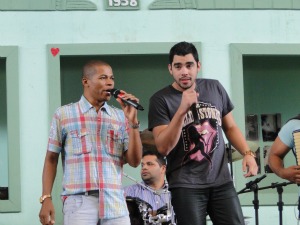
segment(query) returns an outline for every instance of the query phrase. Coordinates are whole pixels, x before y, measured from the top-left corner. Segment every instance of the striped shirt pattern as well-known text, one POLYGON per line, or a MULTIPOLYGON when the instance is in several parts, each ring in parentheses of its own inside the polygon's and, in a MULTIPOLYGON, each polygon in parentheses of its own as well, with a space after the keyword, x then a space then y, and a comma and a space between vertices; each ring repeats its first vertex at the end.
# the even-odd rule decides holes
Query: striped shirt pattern
POLYGON ((132 197, 136 197, 144 201, 152 206, 152 210, 156 211, 157 209, 161 208, 167 204, 169 204, 170 198, 170 194, 168 191, 167 185, 164 185, 162 194, 155 194, 154 191, 150 191, 151 187, 146 185, 144 182, 141 182, 142 185, 138 184, 136 184, 124 187, 125 195, 128 196, 132 197), (148 189, 143 186, 146 186, 150 189, 148 189))
POLYGON ((97 113, 94 107, 82 96, 79 102, 63 106, 58 108, 53 116, 48 143, 48 151, 50 151, 62 154, 62 159, 64 175, 62 185, 63 189, 62 196, 70 195, 91 190, 99 190, 99 217, 102 219, 110 219, 128 215, 127 207, 122 186, 123 153, 128 150, 128 122, 122 110, 109 106, 106 102, 97 113))

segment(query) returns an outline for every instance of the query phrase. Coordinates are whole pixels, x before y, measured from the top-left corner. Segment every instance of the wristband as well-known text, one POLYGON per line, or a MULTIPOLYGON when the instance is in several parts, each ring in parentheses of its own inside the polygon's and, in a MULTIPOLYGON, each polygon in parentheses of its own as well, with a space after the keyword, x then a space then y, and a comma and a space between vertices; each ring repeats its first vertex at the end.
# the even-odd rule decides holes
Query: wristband
POLYGON ((46 198, 51 198, 53 197, 49 194, 50 195, 44 195, 40 197, 40 203, 42 204, 46 198))
POLYGON ((138 129, 140 126, 140 121, 137 122, 139 123, 134 124, 130 124, 129 122, 129 126, 133 129, 138 129))
POLYGON ((256 154, 252 151, 251 150, 247 150, 244 154, 244 156, 249 155, 255 158, 256 158, 256 154))

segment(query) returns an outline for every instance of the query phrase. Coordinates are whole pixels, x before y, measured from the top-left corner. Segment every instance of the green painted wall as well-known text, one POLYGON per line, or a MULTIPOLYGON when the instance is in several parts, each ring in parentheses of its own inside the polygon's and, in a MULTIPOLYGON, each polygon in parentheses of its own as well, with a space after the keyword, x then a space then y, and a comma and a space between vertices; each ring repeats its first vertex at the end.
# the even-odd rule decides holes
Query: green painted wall
MULTIPOLYGON (((32 11, 1 11, 0 16, 0 56, 11 57, 2 46, 18 46, 19 54, 10 66, 17 69, 13 70, 11 74, 16 76, 18 80, 12 80, 8 92, 10 111, 7 112, 9 121, 16 129, 8 131, 20 142, 10 141, 8 147, 14 151, 9 158, 13 169, 19 165, 19 169, 8 177, 20 179, 19 188, 20 194, 14 195, 21 200, 19 210, 12 213, 0 213, 0 225, 36 225, 40 224, 38 217, 40 206, 38 200, 42 191, 42 184, 41 180, 49 130, 50 119, 56 107, 61 105, 60 62, 60 57, 75 55, 135 55, 153 51, 162 54, 167 54, 171 43, 184 40, 201 43, 202 64, 201 77, 219 79, 233 100, 235 106, 234 115, 243 131, 244 122, 243 73, 241 62, 243 57, 239 54, 232 60, 230 50, 231 43, 248 43, 252 45, 247 49, 246 54, 279 54, 283 48, 285 55, 299 54, 300 15, 298 10, 197 10, 191 9, 181 10, 149 10, 149 6, 156 0, 146 0, 140 1, 140 10, 130 11, 109 11, 104 9, 103 1, 92 0, 97 6, 97 10, 85 11, 44 11, 40 12, 32 11), (60 47, 60 53, 55 57, 50 54, 48 46, 55 47, 60 47), (240 65, 233 76, 236 61, 240 65), (158 43, 168 43, 165 47, 158 43), (70 52, 75 46, 81 46, 70 52), (129 48, 122 48, 128 44, 129 48), (253 45, 259 46, 254 49, 253 45), (19 121, 21 126, 16 125, 19 121)), ((268 217, 260 216, 260 224, 278 224, 277 194, 275 189, 268 192, 261 192, 259 196, 261 200, 266 196, 272 200, 272 206, 258 208, 260 215, 268 215, 268 217)), ((287 197, 294 198, 294 204, 290 206, 285 205, 283 218, 284 224, 292 224, 297 223, 294 213, 298 191, 287 194, 286 188, 283 197, 285 202, 287 197)), ((243 206, 244 215, 252 217, 249 225, 254 225, 254 209, 251 205, 253 196, 249 194, 249 198, 245 200, 250 206, 243 206)), ((240 168, 241 161, 235 162, 237 183, 241 186, 256 177, 245 179, 240 168)), ((61 183, 58 179, 53 193, 57 207, 57 215, 61 213, 59 196, 61 183)), ((127 170, 129 174, 139 176, 139 169, 127 170)), ((11 208, 7 202, 0 201, 0 208, 11 208)), ((249 5, 252 0, 243 1, 243 5, 249 5)), ((269 1, 255 1, 261 5, 269 1)), ((278 5, 284 0, 277 0, 278 5)), ((168 77, 166 68, 164 76, 168 77)), ((293 6, 299 1, 293 1, 293 6)), ((62 224, 59 219, 56 224, 62 224)), ((12 1, 4 0, 8 4, 12 1)), ((150 65, 151 69, 157 65, 150 65)), ((264 184, 271 184, 266 180, 264 184)), ((157 83, 164 82, 158 79, 157 83)), ((134 93, 141 98, 138 92, 134 93)), ((75 92, 74 97, 79 97, 75 92)))
POLYGON ((243 61, 244 74, 245 110, 246 114, 258 114, 281 113, 283 122, 300 112, 300 108, 299 104, 300 100, 299 88, 300 80, 300 56, 265 56, 244 56, 243 61))
POLYGON ((7 140, 7 110, 6 105, 7 107, 6 95, 7 97, 6 90, 6 58, 0 58, 0 81, 1 79, 0 86, 0 105, 3 107, 0 107, 0 160, 0 169, 1 173, 0 178, 0 187, 8 187, 8 161, 7 140))
MULTIPOLYGON (((264 167, 264 156, 263 147, 272 145, 273 141, 263 141, 262 135, 261 114, 281 114, 281 124, 283 124, 290 118, 298 114, 300 110, 299 106, 300 98, 299 92, 300 72, 300 55, 282 55, 277 55, 243 55, 243 84, 244 93, 241 93, 239 97, 244 99, 244 105, 245 115, 254 114, 258 116, 258 127, 260 154, 259 153, 261 173, 258 176, 265 174, 264 167)), ((277 196, 276 189, 260 190, 259 200, 261 205, 273 205, 277 196)), ((295 204, 295 195, 299 189, 295 184, 284 187, 284 199, 285 205, 291 205, 295 204)), ((270 185, 276 182, 284 182, 285 180, 280 179, 273 173, 267 173, 267 177, 257 185, 262 188, 270 185)), ((240 200, 243 205, 252 205, 253 193, 240 194, 240 200)), ((242 161, 237 161, 236 180, 237 189, 238 191, 245 187, 245 183, 238 182, 241 178, 241 174, 238 174, 241 169, 239 163, 242 161)), ((285 166, 295 165, 295 159, 291 151, 285 159, 285 166)), ((240 85, 238 82, 236 85, 240 85)))
POLYGON ((1 155, 0 165, 3 161, 2 167, 3 169, 0 174, 1 176, 0 180, 4 183, 4 186, 8 186, 8 199, 0 200, 0 212, 20 212, 21 208, 21 204, 20 171, 20 140, 19 117, 20 113, 19 108, 19 99, 18 54, 18 48, 15 46, 0 46, 0 76, 1 80, 0 91, 1 96, 0 99, 1 104, 0 115, 1 144, 1 151, 4 155, 1 155))
MULTIPOLYGON (((110 56, 104 55, 102 56, 92 56, 70 57, 62 57, 61 62, 61 82, 62 104, 65 104, 78 101, 82 93, 82 83, 81 85, 82 68, 85 62, 92 59, 98 59, 106 61, 112 66, 115 79, 115 88, 124 90, 130 93, 132 93, 139 98, 141 105, 146 109, 143 111, 139 111, 138 114, 141 124, 141 130, 148 128, 148 120, 147 118, 149 99, 154 92, 167 85, 172 82, 172 78, 168 71, 167 64, 168 66, 168 59, 167 55, 122 55, 110 56)), ((109 103, 120 108, 119 104, 112 98, 109 103)))

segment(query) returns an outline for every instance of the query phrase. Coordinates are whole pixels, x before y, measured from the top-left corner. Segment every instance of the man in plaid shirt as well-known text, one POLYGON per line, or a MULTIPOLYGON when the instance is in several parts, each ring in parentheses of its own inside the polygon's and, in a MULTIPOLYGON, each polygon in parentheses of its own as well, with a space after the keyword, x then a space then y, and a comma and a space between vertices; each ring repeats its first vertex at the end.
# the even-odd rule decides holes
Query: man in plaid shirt
MULTIPOLYGON (((54 114, 51 125, 43 173, 43 191, 40 201, 42 205, 39 216, 43 225, 51 225, 55 223, 55 212, 51 197, 51 193, 56 174, 57 165, 60 153, 62 154, 63 172, 62 193, 64 220, 64 225, 116 225, 123 224, 130 225, 130 221, 121 182, 123 164, 128 163, 135 168, 139 165, 142 154, 142 147, 139 130, 139 123, 136 109, 130 105, 126 104, 118 98, 122 110, 108 105, 107 101, 111 98, 110 90, 114 88, 114 77, 111 66, 102 61, 90 61, 84 66, 82 81, 84 91, 82 97, 78 102, 59 107, 54 114)), ((121 91, 122 98, 138 102, 137 98, 131 94, 121 91)))

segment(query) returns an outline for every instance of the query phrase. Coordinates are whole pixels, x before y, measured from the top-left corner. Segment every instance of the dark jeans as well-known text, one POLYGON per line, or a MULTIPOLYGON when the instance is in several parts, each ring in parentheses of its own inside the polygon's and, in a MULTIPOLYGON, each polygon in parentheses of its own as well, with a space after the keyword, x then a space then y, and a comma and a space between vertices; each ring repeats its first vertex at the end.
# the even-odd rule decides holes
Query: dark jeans
POLYGON ((177 225, 202 225, 206 224, 206 218, 208 214, 212 221, 214 225, 244 225, 244 220, 239 200, 235 189, 232 182, 230 182, 225 184, 218 187, 210 188, 199 189, 185 188, 177 188, 171 189, 172 199, 172 203, 176 216, 177 221, 177 225))

